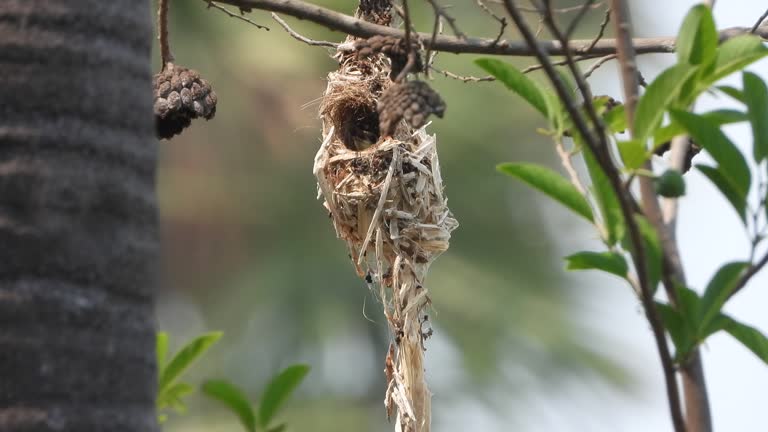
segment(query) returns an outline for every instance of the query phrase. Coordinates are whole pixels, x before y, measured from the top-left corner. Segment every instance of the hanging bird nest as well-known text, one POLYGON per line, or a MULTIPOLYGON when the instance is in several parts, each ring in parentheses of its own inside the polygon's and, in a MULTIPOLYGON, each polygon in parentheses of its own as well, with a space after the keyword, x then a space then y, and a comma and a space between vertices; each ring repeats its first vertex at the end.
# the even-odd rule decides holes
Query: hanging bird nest
POLYGON ((341 64, 340 69, 329 74, 327 90, 321 102, 320 113, 323 124, 323 141, 315 159, 313 172, 317 178, 319 195, 330 214, 338 237, 345 241, 357 273, 377 289, 392 336, 385 369, 388 384, 385 401, 388 417, 396 410, 396 430, 406 432, 428 432, 430 428, 430 393, 424 377, 424 342, 430 335, 427 311, 430 301, 425 281, 429 266, 440 254, 448 249, 451 232, 459 225, 447 207, 437 152, 436 136, 427 134, 424 126, 414 130, 407 123, 407 109, 416 107, 425 113, 441 113, 444 106, 417 107, 410 98, 409 105, 401 110, 395 126, 380 124, 379 113, 382 108, 379 99, 388 88, 399 85, 390 81, 390 61, 383 53, 360 58, 353 53, 340 51, 337 56, 341 64))

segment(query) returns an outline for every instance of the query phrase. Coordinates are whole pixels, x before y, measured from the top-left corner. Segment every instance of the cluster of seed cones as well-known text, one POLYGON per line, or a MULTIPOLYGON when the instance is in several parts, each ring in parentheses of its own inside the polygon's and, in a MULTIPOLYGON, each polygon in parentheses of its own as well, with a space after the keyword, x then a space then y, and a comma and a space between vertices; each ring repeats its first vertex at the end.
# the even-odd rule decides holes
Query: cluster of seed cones
POLYGON ((379 117, 379 129, 382 137, 393 136, 401 120, 405 120, 412 128, 418 129, 425 125, 429 116, 433 114, 442 117, 446 107, 445 103, 439 95, 426 82, 417 80, 405 81, 405 74, 413 72, 422 72, 424 68, 419 51, 419 45, 414 39, 407 45, 404 39, 391 36, 384 36, 378 35, 367 39, 359 40, 354 43, 355 55, 358 60, 364 60, 376 55, 385 55, 390 61, 390 79, 395 82, 387 87, 378 98, 377 109, 379 117))
POLYGON ((377 35, 366 39, 356 41, 354 47, 357 53, 357 59, 363 59, 378 54, 383 54, 389 58, 391 67, 390 73, 390 77, 393 81, 399 76, 407 64, 410 55, 413 60, 413 64, 408 72, 419 72, 423 71, 423 65, 418 51, 419 47, 417 41, 411 40, 410 47, 407 46, 404 39, 388 36, 377 35))
POLYGON ((210 85, 197 71, 179 66, 172 63, 167 63, 161 72, 155 75, 153 81, 154 109, 157 137, 161 139, 168 139, 180 133, 191 124, 192 119, 203 118, 208 120, 214 117, 216 110, 217 97, 210 85))

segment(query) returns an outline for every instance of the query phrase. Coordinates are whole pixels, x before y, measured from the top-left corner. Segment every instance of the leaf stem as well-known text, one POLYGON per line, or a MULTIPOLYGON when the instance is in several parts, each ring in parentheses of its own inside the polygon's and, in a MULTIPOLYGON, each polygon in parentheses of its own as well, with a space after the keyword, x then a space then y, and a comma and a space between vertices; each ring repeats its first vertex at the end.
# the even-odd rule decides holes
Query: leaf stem
POLYGON ((158 37, 160 45, 162 69, 165 69, 166 65, 173 62, 174 58, 171 52, 169 41, 168 28, 168 13, 170 0, 159 0, 158 5, 158 37))

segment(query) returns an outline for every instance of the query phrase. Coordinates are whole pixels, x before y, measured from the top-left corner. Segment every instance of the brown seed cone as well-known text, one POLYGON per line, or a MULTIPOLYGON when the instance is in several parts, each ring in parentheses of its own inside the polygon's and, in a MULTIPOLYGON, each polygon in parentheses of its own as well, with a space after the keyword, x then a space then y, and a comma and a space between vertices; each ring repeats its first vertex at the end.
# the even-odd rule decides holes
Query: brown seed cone
MULTIPOLYGON (((391 67, 390 78, 393 82, 407 64, 409 51, 406 46, 404 39, 388 36, 377 35, 368 39, 360 40, 355 43, 355 48, 357 52, 357 59, 363 59, 376 54, 383 54, 390 59, 391 67)), ((415 40, 411 40, 411 51, 414 55, 415 64, 410 72, 419 72, 423 71, 423 66, 419 52, 419 45, 415 40)))
POLYGON ((394 84, 384 91, 378 101, 380 131, 383 136, 392 136, 402 118, 415 129, 421 128, 426 122, 429 115, 434 114, 442 118, 446 107, 445 103, 437 92, 432 89, 428 84, 422 81, 411 81, 401 84, 394 84))
POLYGON ((154 76, 153 84, 154 92, 154 109, 157 137, 161 139, 168 139, 181 132, 190 125, 193 119, 202 117, 208 120, 214 117, 216 110, 217 96, 207 81, 203 79, 197 71, 179 66, 172 63, 167 63, 164 69, 154 76))

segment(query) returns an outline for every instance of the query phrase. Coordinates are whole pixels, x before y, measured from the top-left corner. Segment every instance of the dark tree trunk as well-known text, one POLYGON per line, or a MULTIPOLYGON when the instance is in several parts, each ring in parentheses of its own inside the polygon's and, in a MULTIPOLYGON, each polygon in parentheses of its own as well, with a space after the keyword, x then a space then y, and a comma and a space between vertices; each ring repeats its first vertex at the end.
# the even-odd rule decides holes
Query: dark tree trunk
POLYGON ((152 122, 150 52, 152 33, 148 0, 0 0, 0 432, 78 431, 149 432, 157 430, 154 409, 156 378, 152 300, 156 276, 158 249, 155 186, 156 145, 152 122))

